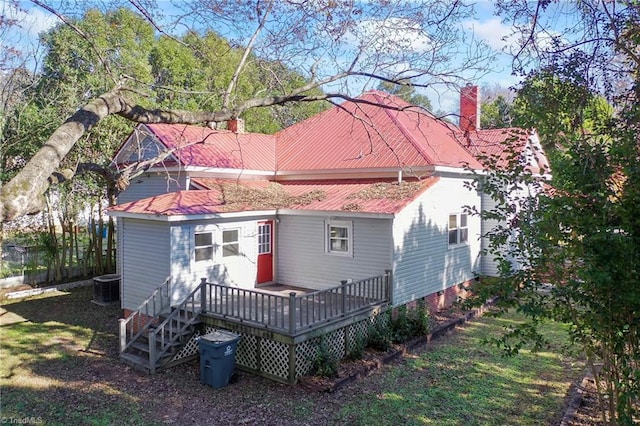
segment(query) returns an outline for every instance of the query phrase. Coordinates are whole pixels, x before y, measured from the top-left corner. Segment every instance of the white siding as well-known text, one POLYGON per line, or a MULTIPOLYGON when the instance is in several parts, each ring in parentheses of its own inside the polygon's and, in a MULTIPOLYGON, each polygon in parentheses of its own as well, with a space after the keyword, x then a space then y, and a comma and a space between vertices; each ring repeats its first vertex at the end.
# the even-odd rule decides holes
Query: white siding
MULTIPOLYGON (((124 236, 123 229, 123 219, 119 217, 115 218, 116 234, 116 273, 122 275, 123 256, 121 247, 123 247, 123 240, 124 236)), ((122 285, 121 287, 121 301, 122 299, 122 285)))
POLYGON ((215 222, 210 221, 186 222, 171 227, 171 256, 172 274, 174 286, 174 303, 181 301, 204 277, 210 282, 223 283, 230 286, 245 288, 254 288, 257 276, 257 222, 263 218, 253 218, 241 221, 219 220, 215 222), (195 262, 194 253, 194 232, 213 232, 214 249, 216 254, 211 262, 195 262), (232 257, 222 257, 221 245, 222 241, 222 234, 224 229, 239 229, 239 247, 240 255, 232 257))
POLYGON ((120 204, 158 195, 186 189, 186 173, 182 173, 178 175, 165 173, 147 173, 132 180, 126 190, 121 193, 118 197, 118 203, 120 204))
POLYGON ((464 180, 460 178, 442 178, 424 194, 401 211, 395 218, 393 224, 394 254, 394 279, 393 304, 397 306, 437 292, 475 277, 475 272, 478 268, 480 245, 480 219, 476 216, 468 215, 468 243, 450 247, 448 243, 448 214, 463 213, 465 205, 479 207, 480 198, 477 193, 464 187, 464 180))
MULTIPOLYGON (((481 271, 482 275, 491 276, 499 276, 498 272, 497 263, 493 260, 493 256, 490 252, 485 255, 481 256, 481 271)), ((486 219, 482 221, 482 242, 481 246, 482 250, 488 249, 489 244, 489 240, 486 236, 489 231, 499 224, 499 221, 492 219, 488 220, 486 219)), ((488 195, 483 192, 481 196, 482 202, 482 211, 486 211, 494 209, 496 205, 495 201, 488 195)))
POLYGON ((352 221, 353 241, 353 256, 342 256, 325 253, 325 229, 326 217, 283 215, 277 226, 277 257, 276 264, 278 283, 316 289, 323 289, 338 285, 345 279, 361 279, 382 274, 391 267, 391 219, 372 219, 332 217, 332 220, 352 221))
POLYGON ((122 254, 120 258, 122 263, 120 267, 122 277, 122 309, 137 309, 142 302, 170 275, 170 248, 169 227, 167 223, 123 218, 122 222, 121 237, 122 242, 120 248, 122 254))
MULTIPOLYGON (((495 254, 488 253, 482 257, 481 270, 483 275, 492 276, 499 276, 497 261, 494 260, 495 254)), ((489 240, 485 235, 498 225, 509 227, 508 220, 499 221, 494 219, 489 220, 483 220, 482 227, 482 249, 487 249, 489 245, 489 240)), ((531 187, 525 187, 510 193, 511 200, 507 200, 507 202, 516 203, 516 208, 518 208, 516 200, 528 198, 536 195, 535 188, 531 187)), ((486 211, 495 209, 497 204, 489 195, 482 193, 482 210, 486 211)), ((506 258, 510 261, 512 269, 517 270, 524 268, 524 264, 518 260, 507 255, 506 258)), ((517 237, 517 229, 513 229, 508 238, 508 242, 514 242, 517 237)), ((503 249, 503 254, 507 251, 503 249)))

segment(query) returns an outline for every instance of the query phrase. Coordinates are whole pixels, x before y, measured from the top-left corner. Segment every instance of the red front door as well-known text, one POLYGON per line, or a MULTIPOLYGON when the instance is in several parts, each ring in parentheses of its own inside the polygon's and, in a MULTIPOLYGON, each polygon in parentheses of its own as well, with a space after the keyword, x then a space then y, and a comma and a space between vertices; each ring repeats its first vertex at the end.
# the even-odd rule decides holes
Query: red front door
POLYGON ((257 276, 256 283, 258 284, 273 281, 273 240, 272 236, 273 226, 273 221, 258 222, 258 247, 257 270, 257 276))

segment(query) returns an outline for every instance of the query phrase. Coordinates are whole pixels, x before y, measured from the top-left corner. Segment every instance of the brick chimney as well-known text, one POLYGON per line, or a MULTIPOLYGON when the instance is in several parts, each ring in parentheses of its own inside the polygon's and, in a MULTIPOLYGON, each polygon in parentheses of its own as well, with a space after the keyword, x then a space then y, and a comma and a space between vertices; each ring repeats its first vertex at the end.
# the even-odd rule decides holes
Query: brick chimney
POLYGON ((244 120, 239 118, 235 118, 227 121, 227 129, 232 132, 235 133, 245 133, 245 131, 244 120))
POLYGON ((478 86, 468 84, 460 90, 460 119, 459 128, 465 133, 478 130, 480 129, 480 92, 478 86))

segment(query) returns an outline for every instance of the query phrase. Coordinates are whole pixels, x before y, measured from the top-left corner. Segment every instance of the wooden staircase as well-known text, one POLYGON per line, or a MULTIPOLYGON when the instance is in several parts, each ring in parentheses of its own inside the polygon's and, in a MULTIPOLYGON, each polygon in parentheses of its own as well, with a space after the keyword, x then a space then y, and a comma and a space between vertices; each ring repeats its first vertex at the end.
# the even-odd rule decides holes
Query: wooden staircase
POLYGON ((175 364, 174 359, 181 349, 193 336, 200 321, 200 293, 203 286, 199 286, 177 306, 170 306, 170 277, 161 286, 157 288, 147 300, 135 311, 126 318, 120 320, 120 357, 122 361, 136 369, 149 374, 153 374, 158 370, 175 364))

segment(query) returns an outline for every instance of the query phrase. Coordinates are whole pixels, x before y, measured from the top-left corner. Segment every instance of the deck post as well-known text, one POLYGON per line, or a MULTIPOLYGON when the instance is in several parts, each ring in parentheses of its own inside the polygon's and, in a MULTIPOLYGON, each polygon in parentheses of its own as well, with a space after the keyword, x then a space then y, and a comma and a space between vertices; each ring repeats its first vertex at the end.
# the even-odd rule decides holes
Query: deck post
POLYGON ((149 359, 149 370, 150 374, 154 374, 156 369, 156 350, 157 338, 156 340, 157 334, 156 329, 152 329, 152 331, 148 335, 149 355, 148 353, 149 359))
POLYGON ((341 280, 341 284, 342 288, 341 287, 342 297, 342 313, 343 317, 347 312, 346 307, 347 303, 346 302, 346 284, 349 282, 346 280, 341 280))
POLYGON ((393 277, 392 273, 392 269, 387 269, 385 270, 386 278, 386 284, 387 282, 386 290, 386 294, 387 302, 391 304, 392 304, 392 291, 393 281, 392 277, 393 277))
POLYGON ((119 331, 120 349, 120 353, 124 352, 126 348, 127 342, 127 332, 126 319, 120 317, 119 322, 119 331))
POLYGON ((290 292, 289 295, 289 333, 290 335, 294 335, 296 327, 296 309, 295 305, 296 297, 296 293, 294 292, 290 292))
POLYGON ((296 366, 297 362, 296 353, 296 344, 289 344, 288 347, 289 356, 288 371, 288 382, 291 384, 295 384, 296 380, 296 366))
POLYGON ((200 289, 200 296, 201 312, 203 313, 207 311, 206 306, 206 297, 207 279, 205 278, 201 278, 200 289))

